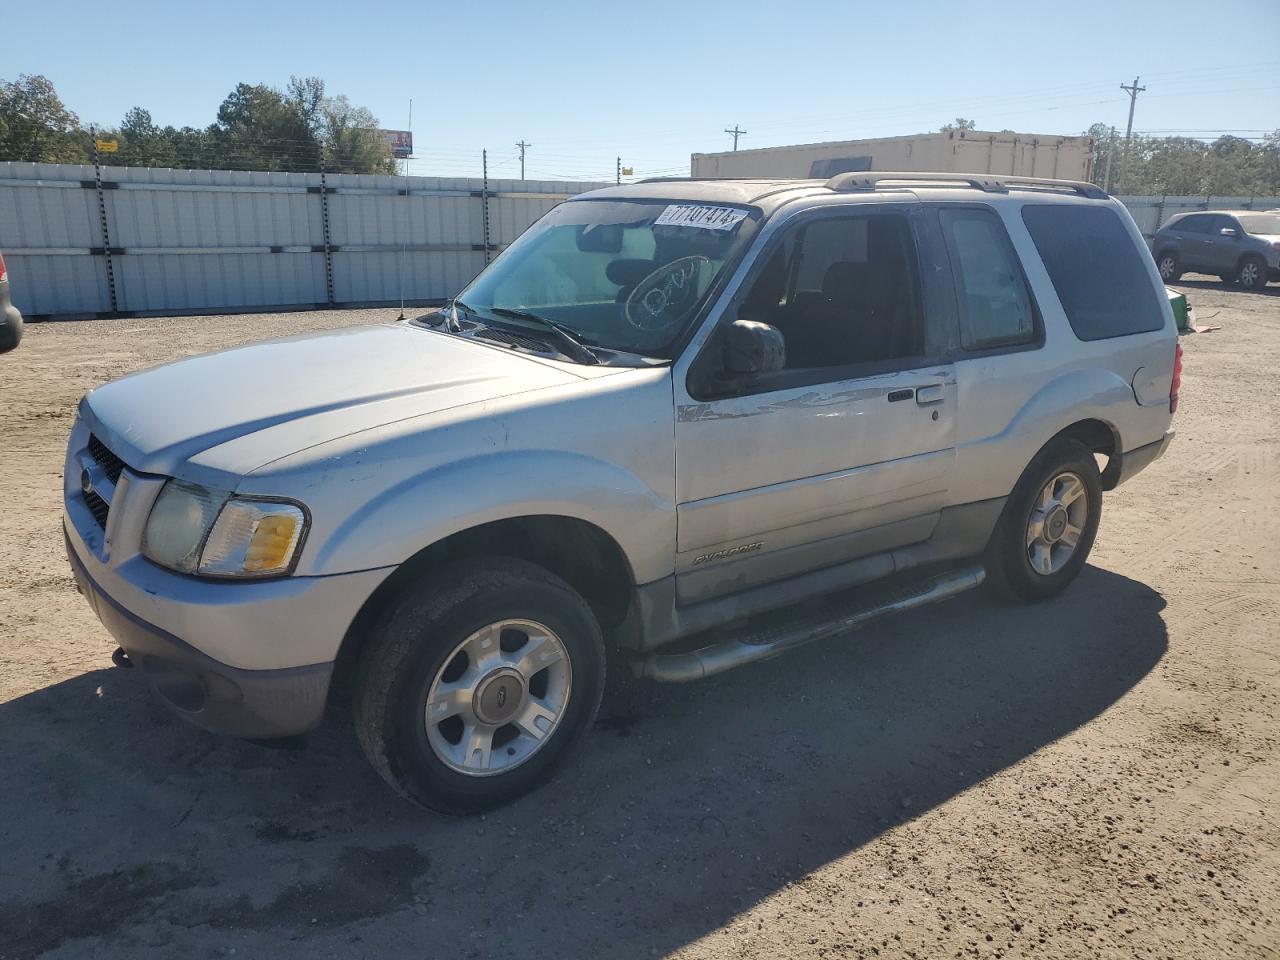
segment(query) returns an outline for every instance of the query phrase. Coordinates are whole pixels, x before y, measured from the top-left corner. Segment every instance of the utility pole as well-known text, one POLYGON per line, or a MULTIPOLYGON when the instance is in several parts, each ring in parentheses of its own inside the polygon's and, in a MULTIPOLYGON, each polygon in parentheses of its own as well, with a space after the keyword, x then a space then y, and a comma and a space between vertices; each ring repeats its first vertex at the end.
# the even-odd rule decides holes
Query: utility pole
POLYGON ((1116 131, 1114 126, 1111 126, 1110 135, 1108 142, 1108 148, 1103 187, 1105 192, 1110 193, 1111 187, 1111 179, 1112 163, 1115 151, 1116 141, 1116 131))
POLYGON ((622 168, 620 155, 616 159, 616 184, 620 185, 621 179, 621 174, 622 168))
POLYGON ((525 180, 525 156, 526 148, 533 145, 522 140, 516 144, 516 145, 519 150, 519 154, 521 174, 521 180, 525 180))
POLYGON ((747 131, 739 129, 738 125, 735 123, 735 127, 731 129, 726 128, 724 132, 731 135, 733 138, 733 151, 737 152, 738 146, 738 142, 739 136, 747 134, 747 131))
POLYGON ((1121 84, 1120 88, 1130 95, 1130 102, 1124 152, 1122 160, 1121 176, 1120 180, 1122 185, 1126 182, 1126 175, 1131 142, 1136 98, 1139 93, 1145 91, 1145 87, 1139 86, 1139 78, 1136 75, 1132 85, 1121 84))

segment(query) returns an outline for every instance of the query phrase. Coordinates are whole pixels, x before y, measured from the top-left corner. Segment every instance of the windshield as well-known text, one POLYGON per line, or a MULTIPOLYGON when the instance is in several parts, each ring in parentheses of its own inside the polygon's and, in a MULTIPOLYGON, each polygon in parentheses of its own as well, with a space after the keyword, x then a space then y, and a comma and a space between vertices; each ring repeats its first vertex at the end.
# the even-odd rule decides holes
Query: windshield
POLYGON ((503 322, 526 326, 517 313, 535 314, 562 326, 585 344, 652 357, 670 358, 672 349, 697 314, 717 276, 744 246, 758 221, 757 211, 744 207, 668 201, 579 200, 562 203, 534 224, 459 295, 459 303, 483 321, 496 316, 503 322))
POLYGON ((1237 214, 1236 218, 1247 233, 1257 235, 1280 235, 1280 214, 1237 214))

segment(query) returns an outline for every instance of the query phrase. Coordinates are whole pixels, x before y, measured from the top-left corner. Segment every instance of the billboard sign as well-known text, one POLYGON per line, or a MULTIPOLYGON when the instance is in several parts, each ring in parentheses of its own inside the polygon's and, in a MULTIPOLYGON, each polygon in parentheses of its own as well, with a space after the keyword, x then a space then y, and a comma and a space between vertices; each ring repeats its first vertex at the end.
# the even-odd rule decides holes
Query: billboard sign
POLYGON ((412 132, 404 130, 384 130, 380 131, 390 148, 394 157, 398 159, 408 158, 412 155, 413 147, 412 132))

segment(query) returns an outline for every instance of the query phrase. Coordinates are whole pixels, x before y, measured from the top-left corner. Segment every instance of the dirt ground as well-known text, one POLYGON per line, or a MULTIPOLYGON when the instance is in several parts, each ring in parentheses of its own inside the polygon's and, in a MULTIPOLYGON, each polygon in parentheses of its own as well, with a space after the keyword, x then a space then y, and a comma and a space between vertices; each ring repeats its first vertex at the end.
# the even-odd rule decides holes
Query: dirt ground
POLYGON ((59 535, 61 458, 77 397, 99 382, 156 362, 253 339, 394 317, 394 310, 32 325, 22 346, 0 365, 0 957, 609 957, 613 958, 1108 957, 1177 958, 1280 957, 1280 497, 1280 287, 1255 295, 1188 281, 1197 320, 1222 329, 1188 338, 1178 436, 1167 457, 1109 498, 1092 564, 1065 595, 1044 607, 1007 606, 975 593, 702 684, 650 689, 637 709, 605 716, 578 761, 538 794, 482 819, 443 819, 403 804, 369 770, 340 714, 300 744, 275 749, 205 734, 171 717, 133 673, 111 667, 109 638, 74 589, 59 535))

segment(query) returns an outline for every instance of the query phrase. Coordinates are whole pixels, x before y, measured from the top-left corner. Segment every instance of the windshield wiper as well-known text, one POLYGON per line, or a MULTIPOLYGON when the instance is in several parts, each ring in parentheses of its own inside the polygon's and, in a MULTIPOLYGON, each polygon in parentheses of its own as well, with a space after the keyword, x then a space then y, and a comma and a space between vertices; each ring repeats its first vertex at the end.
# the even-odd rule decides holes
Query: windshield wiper
POLYGON ((562 344, 567 347, 566 354, 580 362, 597 366, 601 361, 592 350, 570 331, 556 322, 536 314, 522 310, 502 307, 493 307, 489 311, 496 316, 533 321, 555 334, 562 344))

